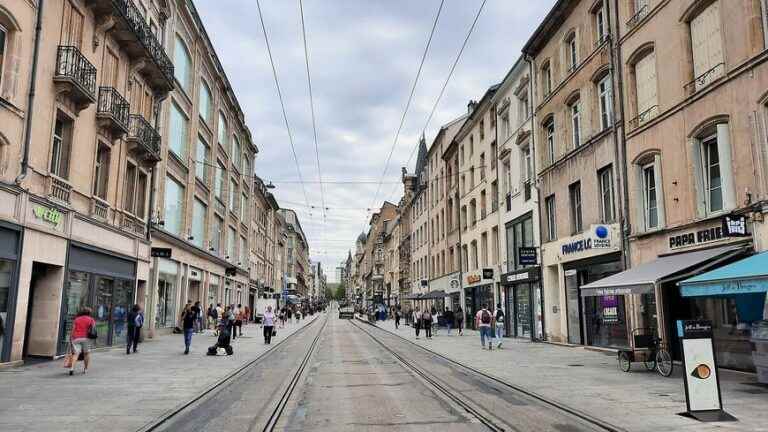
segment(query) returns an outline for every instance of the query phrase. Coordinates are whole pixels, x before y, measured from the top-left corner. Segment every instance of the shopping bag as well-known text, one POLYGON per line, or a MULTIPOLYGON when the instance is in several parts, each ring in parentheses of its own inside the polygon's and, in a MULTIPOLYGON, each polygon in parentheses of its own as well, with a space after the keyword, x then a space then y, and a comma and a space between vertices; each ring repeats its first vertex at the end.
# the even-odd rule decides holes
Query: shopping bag
POLYGON ((68 369, 72 367, 74 360, 74 355, 70 352, 64 356, 64 361, 62 367, 68 369))

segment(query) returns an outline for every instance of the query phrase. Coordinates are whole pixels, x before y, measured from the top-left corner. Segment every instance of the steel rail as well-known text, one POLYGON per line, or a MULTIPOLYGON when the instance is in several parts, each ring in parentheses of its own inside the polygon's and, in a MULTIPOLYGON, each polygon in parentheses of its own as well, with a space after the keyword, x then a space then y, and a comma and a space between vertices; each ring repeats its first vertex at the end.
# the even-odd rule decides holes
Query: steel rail
MULTIPOLYGON (((461 363, 446 356, 416 343, 390 331, 379 327, 366 321, 356 318, 356 319, 412 345, 417 347, 458 367, 497 383, 514 391, 541 402, 565 413, 573 416, 608 432, 626 432, 626 430, 557 401, 541 395, 511 383, 467 365, 461 363)), ((354 325, 370 335, 371 334, 355 324, 354 325)), ((371 335, 375 341, 375 337, 371 335)))
MULTIPOLYGON (((266 359, 287 341, 292 339, 314 325, 318 318, 293 333, 253 359, 247 362, 190 399, 185 401, 161 415, 155 419, 141 427, 137 432, 149 432, 159 430, 171 420, 191 406, 229 382, 245 373, 249 369, 256 366, 266 359)), ((323 328, 326 326, 324 322, 323 328)), ((327 321, 327 314, 325 320, 327 321)))

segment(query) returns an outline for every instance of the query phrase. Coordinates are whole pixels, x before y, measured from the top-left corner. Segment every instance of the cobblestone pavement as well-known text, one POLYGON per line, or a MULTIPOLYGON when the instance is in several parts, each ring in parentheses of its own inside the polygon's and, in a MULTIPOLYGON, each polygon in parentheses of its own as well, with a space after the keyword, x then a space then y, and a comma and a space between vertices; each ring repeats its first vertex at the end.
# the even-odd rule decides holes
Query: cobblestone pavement
POLYGON ((711 430, 768 431, 768 386, 757 383, 754 375, 721 369, 720 376, 724 409, 737 418, 738 422, 703 423, 677 415, 685 410, 685 394, 679 366, 672 377, 666 379, 654 372, 645 371, 643 364, 634 364, 630 374, 618 370, 615 354, 591 351, 582 347, 570 347, 544 343, 534 343, 520 339, 504 338, 502 349, 482 350, 478 333, 474 331, 466 331, 459 337, 454 329, 449 337, 443 328, 430 340, 422 338, 415 340, 414 328, 402 325, 396 331, 392 320, 377 322, 378 327, 388 330, 419 345, 505 381, 632 431, 707 431, 711 430))
POLYGON ((245 336, 234 341, 234 356, 205 356, 207 347, 215 343, 216 337, 207 334, 193 336, 191 354, 184 355, 183 335, 167 335, 148 340, 140 345, 138 354, 127 356, 123 347, 93 353, 93 362, 86 375, 68 376, 62 365, 62 360, 52 361, 14 368, 0 369, 0 431, 133 431, 201 392, 321 315, 317 314, 278 331, 270 346, 264 346, 259 325, 247 325, 244 329, 245 336))

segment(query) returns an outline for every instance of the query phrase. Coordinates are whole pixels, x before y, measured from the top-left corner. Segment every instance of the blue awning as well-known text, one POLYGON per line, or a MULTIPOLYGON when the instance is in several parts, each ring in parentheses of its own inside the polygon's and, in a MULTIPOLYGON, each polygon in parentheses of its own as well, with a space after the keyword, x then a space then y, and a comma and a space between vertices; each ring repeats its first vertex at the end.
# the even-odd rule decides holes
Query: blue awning
POLYGON ((730 296, 740 294, 763 293, 768 292, 768 252, 763 252, 719 268, 679 282, 682 297, 707 296, 730 296))

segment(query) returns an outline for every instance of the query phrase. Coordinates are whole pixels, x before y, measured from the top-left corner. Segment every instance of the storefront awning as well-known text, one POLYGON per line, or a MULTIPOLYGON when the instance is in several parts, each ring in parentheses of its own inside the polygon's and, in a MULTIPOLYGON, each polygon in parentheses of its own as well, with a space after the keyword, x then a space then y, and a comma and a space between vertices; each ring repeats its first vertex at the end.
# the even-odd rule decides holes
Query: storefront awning
POLYGON ((768 252, 763 252, 719 268, 679 282, 682 297, 707 296, 729 296, 741 294, 763 293, 768 292, 768 252))
POLYGON ((423 299, 439 299, 447 297, 450 294, 446 294, 445 291, 441 290, 436 290, 425 294, 420 298, 423 299))
POLYGON ((738 254, 743 250, 745 246, 725 246, 717 248, 695 251, 660 257, 653 261, 639 265, 623 272, 604 278, 581 287, 581 297, 589 297, 611 295, 642 294, 654 292, 654 285, 685 276, 690 271, 700 271, 738 254))

